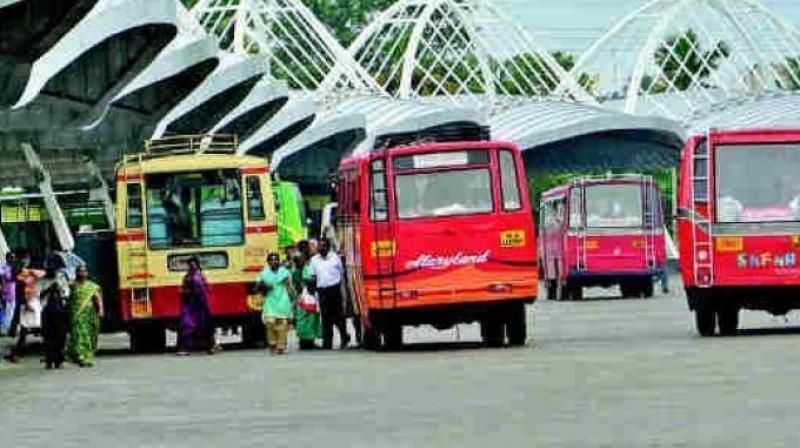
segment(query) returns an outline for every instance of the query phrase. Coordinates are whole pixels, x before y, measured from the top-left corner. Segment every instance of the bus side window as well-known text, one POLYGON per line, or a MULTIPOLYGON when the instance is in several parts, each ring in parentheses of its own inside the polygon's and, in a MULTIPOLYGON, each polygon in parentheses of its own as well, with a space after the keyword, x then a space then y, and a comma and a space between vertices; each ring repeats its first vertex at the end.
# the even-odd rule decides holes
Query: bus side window
POLYGON ((348 190, 350 195, 350 199, 352 211, 353 214, 356 215, 360 214, 361 209, 360 204, 360 199, 358 185, 355 179, 351 179, 349 182, 349 186, 348 190))
POLYGON ((499 152, 499 161, 501 184, 503 211, 516 211, 521 209, 521 204, 516 165, 512 152, 508 150, 503 150, 499 152))
POLYGON ((260 180, 258 176, 248 176, 246 181, 247 183, 247 201, 248 219, 259 221, 266 219, 260 180))
POLYGON ((574 229, 583 228, 582 198, 582 190, 579 188, 573 188, 571 192, 569 206, 570 215, 569 216, 569 227, 574 229))
POLYGON ((371 219, 374 221, 388 221, 388 193, 386 180, 385 161, 380 159, 372 161, 370 168, 370 185, 371 219))
POLYGON ((126 228, 141 228, 143 224, 142 195, 142 189, 140 184, 128 184, 126 189, 127 197, 126 228))

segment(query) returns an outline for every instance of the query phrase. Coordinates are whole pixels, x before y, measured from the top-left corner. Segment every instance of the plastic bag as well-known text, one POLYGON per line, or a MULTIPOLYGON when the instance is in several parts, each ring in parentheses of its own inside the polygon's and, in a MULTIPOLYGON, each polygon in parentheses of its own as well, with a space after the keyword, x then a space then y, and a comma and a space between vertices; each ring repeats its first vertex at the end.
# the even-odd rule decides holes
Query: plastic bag
POLYGON ((298 307, 303 310, 309 312, 319 312, 319 303, 315 294, 310 293, 307 288, 304 287, 300 295, 298 302, 298 307))

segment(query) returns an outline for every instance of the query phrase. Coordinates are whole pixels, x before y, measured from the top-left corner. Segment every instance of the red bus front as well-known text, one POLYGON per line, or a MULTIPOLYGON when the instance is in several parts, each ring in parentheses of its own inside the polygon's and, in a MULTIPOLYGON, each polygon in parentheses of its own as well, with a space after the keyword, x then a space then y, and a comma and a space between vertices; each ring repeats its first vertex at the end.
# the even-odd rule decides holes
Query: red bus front
POLYGON ((543 218, 541 251, 543 256, 549 297, 557 300, 582 298, 582 287, 620 285, 623 297, 653 295, 653 278, 664 274, 666 255, 664 232, 664 215, 658 188, 651 177, 626 175, 597 178, 578 178, 568 185, 544 194, 541 209, 543 218))
POLYGON ((340 192, 340 212, 358 214, 358 221, 350 219, 349 243, 344 243, 350 272, 361 271, 352 282, 366 326, 391 339, 403 325, 431 324, 442 329, 461 322, 481 321, 484 326, 484 335, 489 343, 507 326, 511 345, 524 342, 524 302, 534 300, 537 293, 535 238, 523 167, 519 151, 512 144, 493 142, 467 142, 400 147, 372 154, 356 163, 344 161, 340 192), (356 183, 346 180, 359 178, 363 207, 353 210, 351 195, 356 183))
POLYGON ((734 334, 738 326, 738 313, 741 308, 765 310, 779 316, 800 307, 800 187, 797 174, 800 169, 800 131, 751 130, 730 132, 717 132, 691 139, 682 156, 679 204, 679 229, 682 273, 690 306, 696 313, 698 331, 703 335, 714 334, 717 324, 722 334, 734 334))

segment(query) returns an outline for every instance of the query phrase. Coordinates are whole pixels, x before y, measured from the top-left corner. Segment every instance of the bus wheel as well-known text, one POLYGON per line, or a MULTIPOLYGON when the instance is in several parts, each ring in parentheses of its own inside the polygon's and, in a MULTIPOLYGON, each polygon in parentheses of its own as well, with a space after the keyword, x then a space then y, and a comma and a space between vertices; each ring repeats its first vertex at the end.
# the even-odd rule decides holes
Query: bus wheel
POLYGON ((633 297, 637 295, 637 288, 630 282, 624 282, 620 284, 620 289, 622 298, 628 298, 633 297))
POLYGON ((486 317, 481 323, 481 331, 484 344, 491 348, 495 348, 502 347, 504 340, 504 333, 503 322, 493 312, 492 315, 486 317))
POLYGON ((698 307, 695 311, 695 320, 698 333, 703 337, 710 337, 714 335, 716 323, 716 313, 707 307, 698 307))
POLYGON ((583 290, 582 286, 574 285, 568 288, 568 293, 571 300, 573 300, 578 301, 583 300, 583 290))
POLYGON ((362 335, 362 341, 361 345, 364 349, 372 351, 378 350, 380 347, 380 339, 379 334, 374 327, 370 328, 367 327, 363 320, 360 320, 361 331, 362 335))
POLYGON ((383 333, 384 341, 386 349, 391 350, 398 350, 402 348, 403 344, 403 329, 401 325, 388 325, 384 328, 383 333))
POLYGON ((563 283, 559 280, 555 280, 556 285, 557 285, 555 294, 556 300, 561 301, 569 300, 571 295, 570 292, 570 287, 569 282, 563 283))
POLYGON ((723 336, 733 336, 737 334, 739 321, 739 309, 736 307, 726 307, 716 312, 720 334, 723 336))
POLYGON ((508 314, 507 318, 506 329, 509 345, 513 347, 516 346, 524 346, 527 338, 526 313, 526 308, 524 302, 513 302, 508 308, 508 314))
POLYGON ((548 280, 545 282, 546 294, 546 299, 549 301, 553 301, 557 300, 557 289, 555 280, 548 280))
POLYGON ((242 343, 247 348, 256 348, 264 345, 266 337, 266 329, 263 323, 259 320, 242 325, 242 343))
POLYGON ((132 351, 138 353, 163 353, 166 349, 166 328, 162 323, 155 322, 134 325, 129 331, 130 341, 130 346, 132 351))
POLYGON ((649 278, 646 279, 642 281, 641 291, 641 295, 645 298, 652 298, 654 293, 654 286, 652 280, 649 278))

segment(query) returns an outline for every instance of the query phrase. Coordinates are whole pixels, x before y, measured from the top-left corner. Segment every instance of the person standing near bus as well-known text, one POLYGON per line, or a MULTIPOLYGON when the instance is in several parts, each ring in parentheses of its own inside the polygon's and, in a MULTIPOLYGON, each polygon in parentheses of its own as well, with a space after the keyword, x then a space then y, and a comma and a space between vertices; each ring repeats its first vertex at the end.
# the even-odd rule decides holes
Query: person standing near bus
POLYGON ((0 335, 9 335, 12 325, 14 317, 16 305, 16 280, 14 276, 14 266, 16 262, 16 257, 14 252, 7 252, 5 262, 0 268, 0 335))
POLYGON ((37 283, 37 294, 42 304, 41 321, 41 333, 45 350, 45 361, 47 369, 55 368, 60 369, 65 359, 65 349, 67 336, 69 329, 69 313, 67 307, 67 301, 70 294, 70 289, 67 277, 63 270, 63 264, 56 272, 55 277, 51 273, 52 267, 47 268, 48 274, 37 283))
POLYGON ((181 294, 181 304, 178 341, 178 356, 185 356, 194 350, 205 350, 208 354, 212 354, 216 348, 214 330, 211 320, 211 314, 208 302, 208 288, 206 279, 203 275, 199 259, 194 255, 188 261, 188 271, 183 280, 181 294))
POLYGON ((297 254, 293 260, 294 264, 292 272, 292 283, 299 296, 295 311, 295 328, 301 350, 309 350, 317 348, 315 344, 316 339, 320 338, 322 332, 318 300, 316 296, 316 291, 312 282, 312 274, 310 264, 310 251, 308 242, 304 240, 297 243, 297 254))
POLYGON ((267 256, 267 265, 259 275, 258 279, 259 287, 265 294, 262 312, 262 319, 266 327, 267 344, 272 354, 286 354, 289 326, 289 322, 292 317, 292 303, 291 296, 293 291, 291 274, 287 268, 281 265, 279 254, 273 252, 267 256))
POLYGON ((17 318, 18 322, 17 335, 17 340, 14 346, 4 358, 12 362, 18 362, 23 355, 24 357, 27 335, 31 332, 39 330, 41 326, 41 303, 37 294, 37 286, 41 278, 46 275, 44 271, 30 268, 26 263, 17 277, 18 282, 17 286, 20 290, 22 296, 21 300, 18 304, 17 318))
POLYGON ((322 239, 319 246, 319 253, 313 257, 311 261, 312 281, 315 285, 319 296, 322 316, 323 338, 323 349, 333 349, 333 326, 338 329, 341 341, 341 348, 346 348, 350 341, 350 337, 347 332, 344 314, 344 302, 341 290, 341 283, 343 275, 343 268, 340 256, 330 251, 330 240, 322 239))
POLYGON ((81 367, 93 367, 95 356, 98 346, 98 341, 100 329, 100 321, 104 314, 101 287, 89 279, 89 273, 87 265, 80 265, 76 272, 76 279, 68 305, 70 317, 70 333, 67 350, 70 359, 81 367))

